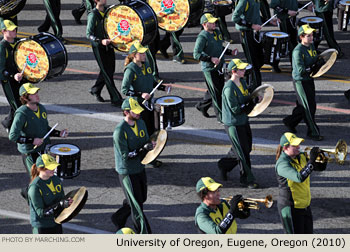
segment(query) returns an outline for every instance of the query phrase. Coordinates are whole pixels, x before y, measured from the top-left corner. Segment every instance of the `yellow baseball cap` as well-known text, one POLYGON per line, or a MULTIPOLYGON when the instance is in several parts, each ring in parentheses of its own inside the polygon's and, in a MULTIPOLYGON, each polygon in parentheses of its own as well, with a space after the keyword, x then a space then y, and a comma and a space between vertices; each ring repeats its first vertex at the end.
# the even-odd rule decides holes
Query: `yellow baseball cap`
POLYGON ((282 135, 280 140, 280 144, 282 147, 285 146, 289 145, 296 146, 300 145, 304 140, 305 139, 299 138, 294 134, 289 132, 287 132, 282 135))
POLYGON ((11 31, 15 30, 18 27, 10 20, 4 20, 2 25, 1 28, 2 30, 6 30, 11 31))
POLYGON ((314 32, 315 30, 316 32, 316 30, 312 28, 307 24, 304 25, 303 25, 299 28, 298 32, 298 36, 299 36, 303 34, 310 34, 314 32))
POLYGON ((30 94, 34 94, 39 90, 41 89, 36 87, 31 83, 26 83, 22 85, 19 90, 19 95, 21 96, 27 93, 30 94))
POLYGON ((203 177, 197 182, 196 187, 196 191, 199 192, 206 188, 210 191, 215 191, 219 188, 222 187, 222 184, 216 183, 212 178, 208 177, 203 177))
POLYGON ((136 52, 140 53, 144 53, 149 49, 143 46, 142 45, 139 41, 137 41, 130 47, 129 54, 131 54, 136 52))
POLYGON ((229 70, 241 69, 240 70, 246 69, 246 68, 249 64, 242 61, 242 60, 235 58, 237 59, 232 59, 229 64, 228 67, 229 70))
POLYGON ((219 18, 215 18, 212 14, 208 13, 204 13, 206 14, 203 14, 200 20, 200 24, 203 24, 208 22, 209 23, 215 23, 218 19, 219 18))
POLYGON ((124 110, 129 110, 136 114, 139 114, 144 110, 139 104, 136 100, 130 97, 131 98, 126 98, 123 102, 121 107, 123 111, 124 110))
POLYGON ((55 170, 60 164, 56 162, 55 158, 48 154, 44 154, 40 156, 39 156, 36 161, 36 166, 39 168, 45 168, 49 170, 55 170))

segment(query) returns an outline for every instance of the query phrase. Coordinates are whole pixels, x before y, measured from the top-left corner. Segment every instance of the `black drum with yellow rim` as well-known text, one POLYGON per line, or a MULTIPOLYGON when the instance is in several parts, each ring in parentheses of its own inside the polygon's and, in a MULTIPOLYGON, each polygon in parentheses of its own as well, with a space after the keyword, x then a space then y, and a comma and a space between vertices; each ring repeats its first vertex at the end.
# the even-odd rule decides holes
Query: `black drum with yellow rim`
POLYGON ((110 6, 107 10, 104 19, 104 29, 107 37, 112 40, 112 44, 118 51, 127 52, 130 48, 134 41, 138 40, 143 45, 147 45, 153 41, 157 33, 158 25, 156 15, 151 7, 147 4, 141 1, 134 1, 130 2, 127 2, 123 4, 110 6))
POLYGON ((315 16, 307 16, 300 19, 299 20, 299 26, 301 26, 305 24, 308 24, 311 28, 315 29, 313 41, 316 42, 318 42, 322 40, 323 38, 323 24, 324 20, 322 18, 315 16))
POLYGON ((193 19, 199 19, 201 14, 199 10, 201 9, 200 1, 180 0, 147 0, 148 4, 152 7, 157 16, 158 23, 158 27, 166 31, 173 32, 180 30, 185 27, 188 22, 193 19), (193 13, 196 15, 191 15, 193 13))
POLYGON ((62 42, 53 35, 49 33, 41 33, 18 41, 14 49, 14 61, 19 72, 23 72, 23 77, 30 82, 36 83, 62 74, 67 66, 68 58, 66 49, 62 42))

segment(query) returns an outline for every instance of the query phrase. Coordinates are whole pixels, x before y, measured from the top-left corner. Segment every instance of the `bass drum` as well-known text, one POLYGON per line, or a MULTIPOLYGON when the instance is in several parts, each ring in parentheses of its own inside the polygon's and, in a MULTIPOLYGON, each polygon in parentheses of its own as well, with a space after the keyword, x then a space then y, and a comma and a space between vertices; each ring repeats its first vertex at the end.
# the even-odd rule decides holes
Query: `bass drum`
POLYGON ((188 0, 190 3, 190 15, 187 23, 187 27, 192 28, 190 27, 195 27, 200 25, 200 19, 204 11, 205 1, 203 0, 188 0))
POLYGON ((178 0, 147 0, 148 4, 152 7, 157 16, 158 23, 158 27, 166 31, 175 32, 180 30, 185 27, 188 22, 193 21, 192 19, 198 19, 197 15, 201 15, 198 10, 198 6, 197 6, 200 1, 178 0), (195 13, 195 16, 190 14, 195 13))
POLYGON ((153 41, 158 31, 157 17, 152 8, 147 4, 141 1, 134 1, 109 7, 106 12, 104 19, 104 30, 108 38, 112 40, 112 45, 118 50, 124 52, 128 52, 133 42, 137 40, 141 42, 142 45, 147 45, 153 41))
POLYGON ((14 61, 19 72, 22 72, 24 67, 23 77, 31 82, 36 83, 62 74, 67 66, 68 58, 66 49, 62 42, 53 35, 49 33, 39 33, 39 34, 28 38, 22 39, 15 45, 14 52, 14 61))
POLYGON ((6 19, 10 19, 14 16, 18 14, 24 7, 26 3, 26 0, 0 0, 0 18, 1 16, 4 20, 6 19))

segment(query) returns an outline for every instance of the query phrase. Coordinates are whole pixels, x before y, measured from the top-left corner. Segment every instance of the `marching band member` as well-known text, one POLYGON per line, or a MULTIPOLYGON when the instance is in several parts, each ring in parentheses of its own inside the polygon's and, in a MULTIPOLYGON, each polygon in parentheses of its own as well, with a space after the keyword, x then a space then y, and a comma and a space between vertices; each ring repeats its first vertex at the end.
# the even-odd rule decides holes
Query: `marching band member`
POLYGON ((88 15, 91 12, 94 7, 94 1, 92 0, 82 0, 81 5, 78 7, 72 10, 72 14, 74 18, 76 23, 80 25, 82 24, 81 20, 81 17, 85 11, 86 10, 88 15))
POLYGON ((149 137, 145 123, 139 116, 144 109, 140 106, 136 100, 130 97, 125 99, 121 107, 125 116, 123 121, 118 124, 114 130, 113 139, 116 169, 119 177, 119 181, 125 195, 122 207, 112 215, 111 219, 112 221, 118 229, 124 227, 128 218, 132 213, 132 218, 136 233, 152 233, 146 217, 143 212, 143 204, 147 198, 147 180, 145 166, 141 163, 142 159, 146 153, 154 148, 154 144, 148 143, 149 137))
MULTIPOLYGON (((121 89, 123 94, 127 96, 132 97, 140 104, 145 100, 151 103, 153 95, 151 96, 150 94, 153 89, 154 83, 154 79, 151 68, 148 61, 146 59, 146 53, 149 49, 145 47, 144 48, 138 40, 130 47, 129 54, 125 60, 125 69, 121 89)), ((151 111, 143 105, 140 105, 144 108, 143 112, 141 113, 141 117, 144 121, 147 128, 147 132, 151 135, 155 132, 155 128, 154 111, 151 111)), ((151 163, 155 167, 159 167, 162 165, 162 161, 156 160, 151 163)), ((157 89, 164 90, 167 88, 163 85, 160 85, 157 89)))
POLYGON ((61 0, 43 0, 46 11, 47 12, 46 17, 43 23, 38 27, 38 31, 41 32, 47 32, 51 26, 53 30, 55 36, 64 43, 65 43, 65 41, 62 36, 63 32, 61 21, 59 17, 61 9, 61 0))
POLYGON ((310 152, 310 156, 309 160, 304 152, 300 152, 300 145, 304 140, 289 132, 285 132, 280 139, 280 144, 277 149, 276 156, 277 161, 275 167, 279 189, 278 208, 281 220, 285 233, 290 234, 298 234, 313 233, 313 223, 312 214, 310 206, 311 199, 310 184, 310 175, 314 169, 316 170, 317 165, 315 161, 319 151, 319 147, 313 147, 310 152))
MULTIPOLYGON (((224 62, 224 56, 219 61, 219 57, 223 50, 223 45, 222 47, 223 40, 221 32, 216 27, 215 23, 218 19, 214 17, 210 13, 206 13, 201 16, 200 22, 203 27, 203 29, 197 37, 193 54, 194 59, 200 60, 206 83, 208 89, 202 101, 196 104, 197 110, 201 111, 204 117, 209 117, 207 111, 213 103, 216 116, 218 121, 221 122, 221 95, 224 84, 224 74, 220 72, 224 62)), ((238 50, 232 50, 228 49, 225 53, 227 55, 236 55, 238 50)))
POLYGON ((32 226, 33 234, 61 234, 63 233, 61 224, 57 224, 54 220, 63 210, 71 205, 73 201, 72 198, 64 199, 65 194, 61 183, 61 179, 53 173, 59 165, 51 155, 43 154, 37 158, 36 163, 34 163, 31 169, 31 182, 29 186, 28 195, 30 210, 30 222, 32 226))
POLYGON ((173 56, 173 61, 181 64, 185 64, 186 60, 184 59, 184 55, 181 44, 179 39, 184 30, 184 28, 183 28, 178 31, 174 32, 174 34, 171 32, 166 31, 166 32, 163 38, 160 42, 160 51, 165 58, 169 58, 169 56, 167 52, 166 52, 170 45, 172 46, 173 56))
POLYGON ((212 178, 208 177, 203 177, 199 179, 196 185, 196 191, 202 202, 197 208, 195 215, 195 224, 198 229, 199 233, 214 234, 236 234, 237 228, 236 218, 245 219, 250 216, 250 209, 246 208, 239 210, 238 203, 243 201, 242 195, 236 195, 228 202, 225 200, 220 198, 220 187, 222 187, 222 184, 216 183, 212 178))
POLYGON ((0 78, 4 93, 9 103, 10 107, 9 113, 7 117, 1 122, 5 128, 8 133, 10 129, 13 121, 15 110, 22 105, 19 98, 19 90, 23 76, 17 69, 14 60, 13 53, 14 55, 13 49, 18 40, 17 37, 17 27, 12 21, 8 20, 3 20, 1 23, 1 30, 4 37, 3 38, 0 43, 0 78))
POLYGON ((271 18, 270 8, 268 3, 267 0, 260 0, 260 9, 262 21, 264 22, 271 18))
POLYGON ((235 24, 236 29, 239 31, 242 45, 247 60, 253 67, 253 81, 255 85, 254 89, 261 85, 261 75, 260 70, 264 63, 264 57, 262 44, 256 40, 254 32, 259 32, 261 29, 260 5, 260 1, 252 0, 240 0, 235 8, 232 19, 235 24))
POLYGON ((88 15, 86 35, 91 43, 93 52, 96 60, 100 69, 99 74, 94 86, 89 91, 92 95, 96 97, 97 101, 102 102, 106 101, 101 97, 101 92, 105 84, 111 99, 111 105, 118 107, 122 104, 122 98, 116 87, 113 79, 113 75, 115 70, 115 55, 113 47, 110 46, 111 40, 104 38, 103 19, 105 12, 107 0, 94 0, 96 7, 88 15))
MULTIPOLYGON (((337 57, 339 58, 343 57, 344 53, 343 53, 334 36, 333 21, 333 14, 334 4, 334 0, 313 0, 313 1, 315 5, 315 11, 317 16, 323 19, 323 29, 325 37, 326 40, 329 47, 335 49, 339 52, 337 57)), ((321 41, 315 43, 315 46, 317 50, 318 46, 321 41)))
MULTIPOLYGON (((298 14, 298 8, 304 6, 296 0, 271 0, 270 7, 274 10, 277 17, 280 21, 280 30, 288 34, 290 43, 288 44, 289 48, 289 52, 290 62, 292 62, 292 53, 293 49, 297 46, 298 42, 297 28, 296 17, 298 14)), ((277 66, 273 66, 275 72, 282 72, 279 68, 277 62, 277 66)), ((307 7, 311 12, 312 8, 312 4, 307 7)))
MULTIPOLYGON (((255 178, 251 170, 250 153, 252 149, 252 134, 247 114, 249 114, 259 100, 259 98, 253 99, 254 100, 249 99, 249 92, 244 79, 245 69, 248 65, 248 63, 244 63, 239 59, 232 59, 227 67, 232 74, 231 79, 226 82, 222 92, 222 121, 225 125, 225 129, 228 134, 231 141, 232 145, 229 155, 233 157, 240 166, 240 182, 241 186, 250 188, 251 189, 256 189, 260 186, 255 182, 255 178)), ((226 178, 226 174, 228 171, 223 167, 219 166, 224 179, 226 178)))
MULTIPOLYGON (((47 112, 44 106, 40 104, 40 100, 38 92, 40 89, 30 83, 26 83, 21 86, 19 91, 20 99, 23 105, 16 110, 14 118, 9 135, 10 140, 17 143, 18 150, 22 155, 23 162, 29 174, 31 173, 31 167, 36 161, 40 153, 44 153, 46 145, 50 143, 50 137, 43 138, 50 130, 51 128, 48 123, 47 116, 47 112)), ((67 137, 68 133, 67 129, 60 131, 54 129, 49 136, 60 137, 67 137)))
POLYGON ((314 79, 310 75, 315 70, 317 59, 317 53, 313 41, 313 32, 316 31, 307 24, 301 26, 298 31, 301 42, 297 45, 293 51, 292 58, 293 72, 292 70, 293 83, 297 97, 296 106, 293 110, 292 114, 284 118, 283 122, 290 132, 297 133, 295 128, 304 118, 304 120, 308 127, 307 136, 311 139, 318 141, 322 140, 324 138, 320 134, 319 128, 316 124, 315 119, 316 108, 315 89, 314 79))

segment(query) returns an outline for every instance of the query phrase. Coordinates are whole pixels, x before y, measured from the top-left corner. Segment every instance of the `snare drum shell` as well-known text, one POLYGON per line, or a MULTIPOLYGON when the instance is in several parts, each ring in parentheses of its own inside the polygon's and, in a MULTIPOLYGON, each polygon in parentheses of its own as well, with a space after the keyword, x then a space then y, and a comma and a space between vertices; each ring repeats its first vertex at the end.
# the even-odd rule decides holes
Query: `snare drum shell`
POLYGON ((188 0, 190 3, 190 13, 187 24, 186 26, 190 28, 191 27, 199 26, 200 24, 200 19, 203 13, 205 2, 204 0, 188 0))
POLYGON ((182 98, 177 96, 169 96, 169 99, 171 97, 175 97, 179 99, 180 101, 179 103, 166 105, 162 104, 161 106, 159 103, 160 99, 164 99, 168 97, 168 96, 164 96, 155 100, 155 105, 159 107, 161 109, 156 109, 156 113, 158 118, 159 124, 160 129, 166 129, 169 125, 169 121, 171 127, 176 127, 181 125, 185 123, 185 119, 184 102, 182 98), (163 121, 162 126, 160 120, 160 118, 163 111, 163 121))
POLYGON ((80 174, 81 156, 81 152, 79 147, 75 145, 71 144, 68 144, 74 146, 80 150, 77 153, 68 155, 63 155, 53 151, 53 150, 57 145, 61 145, 63 146, 66 144, 56 144, 49 147, 49 154, 55 157, 56 157, 56 161, 60 164, 57 168, 57 176, 64 179, 70 179, 75 177, 79 175, 80 174))

